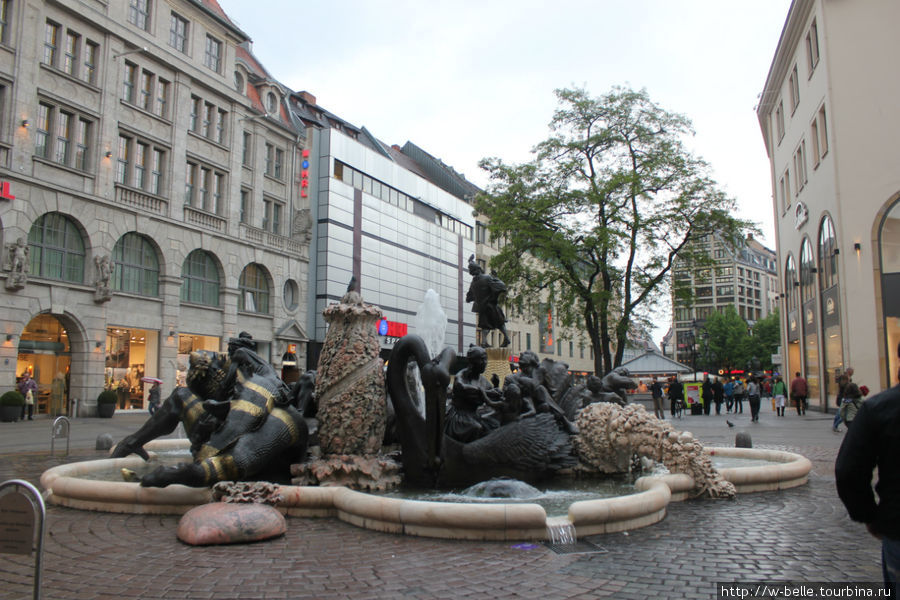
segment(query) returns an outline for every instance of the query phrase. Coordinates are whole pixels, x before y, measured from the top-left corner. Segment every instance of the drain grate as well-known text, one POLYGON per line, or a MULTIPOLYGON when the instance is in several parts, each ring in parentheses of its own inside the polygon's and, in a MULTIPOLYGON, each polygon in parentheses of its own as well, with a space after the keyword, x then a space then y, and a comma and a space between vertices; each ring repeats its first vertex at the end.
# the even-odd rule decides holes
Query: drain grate
POLYGON ((577 541, 573 543, 565 543, 543 542, 541 543, 555 553, 560 554, 597 553, 604 553, 608 552, 606 549, 589 541, 577 541))

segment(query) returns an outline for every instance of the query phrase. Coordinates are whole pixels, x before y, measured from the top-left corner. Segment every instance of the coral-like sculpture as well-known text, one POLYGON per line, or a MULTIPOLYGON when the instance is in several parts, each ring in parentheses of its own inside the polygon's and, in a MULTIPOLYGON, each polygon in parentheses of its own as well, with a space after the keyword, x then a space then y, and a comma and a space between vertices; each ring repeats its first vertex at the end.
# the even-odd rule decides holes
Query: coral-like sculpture
POLYGON ((574 437, 573 446, 582 466, 590 470, 608 473, 626 472, 634 454, 663 463, 672 473, 682 473, 691 476, 695 483, 694 496, 733 497, 736 492, 734 485, 724 479, 713 466, 709 455, 690 432, 677 432, 668 422, 658 419, 646 411, 643 406, 631 404, 623 407, 606 402, 589 405, 580 412, 577 421, 579 434, 574 437))
POLYGON ((388 457, 331 455, 319 459, 292 465, 292 473, 295 477, 292 481, 293 485, 306 486, 314 485, 331 486, 344 486, 354 490, 383 491, 398 488, 401 482, 401 465, 388 457))
POLYGON ((265 504, 275 506, 283 500, 280 486, 267 482, 246 482, 220 481, 213 486, 213 498, 217 501, 229 503, 250 503, 265 504))
POLYGON ((383 316, 376 306, 364 303, 352 284, 340 303, 331 305, 323 312, 329 327, 320 357, 316 381, 316 396, 318 400, 319 442, 323 456, 332 455, 376 455, 381 450, 386 420, 386 402, 383 367, 375 325, 383 316))

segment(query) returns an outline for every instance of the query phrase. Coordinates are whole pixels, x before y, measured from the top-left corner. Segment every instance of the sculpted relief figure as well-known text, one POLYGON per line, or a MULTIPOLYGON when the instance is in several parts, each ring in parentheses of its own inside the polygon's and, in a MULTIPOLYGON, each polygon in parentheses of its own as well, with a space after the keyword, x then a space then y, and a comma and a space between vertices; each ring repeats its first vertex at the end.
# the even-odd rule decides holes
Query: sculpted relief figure
POLYGON ((95 288, 95 302, 102 302, 111 299, 110 281, 112 273, 112 267, 109 255, 98 255, 94 257, 96 273, 95 288))
POLYGON ((19 237, 16 242, 7 246, 7 269, 9 273, 6 284, 7 289, 19 289, 23 287, 27 281, 27 276, 29 269, 29 248, 23 237, 19 237))

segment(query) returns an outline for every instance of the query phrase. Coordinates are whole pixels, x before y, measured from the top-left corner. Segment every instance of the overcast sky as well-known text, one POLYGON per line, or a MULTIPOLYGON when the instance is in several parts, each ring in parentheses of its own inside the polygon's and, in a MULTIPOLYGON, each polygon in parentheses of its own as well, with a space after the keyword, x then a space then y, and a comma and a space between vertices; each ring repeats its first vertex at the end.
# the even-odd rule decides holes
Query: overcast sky
POLYGON ((476 164, 482 157, 497 156, 508 162, 527 162, 532 146, 549 136, 548 124, 557 105, 554 89, 578 86, 597 97, 618 84, 648 91, 650 98, 667 110, 684 114, 692 121, 697 134, 689 143, 694 152, 711 164, 721 188, 740 202, 743 217, 760 223, 763 243, 775 250, 769 167, 755 111, 791 0, 218 0, 229 17, 254 40, 253 52, 274 78, 295 91, 305 90, 316 96, 319 105, 392 145, 411 141, 455 168, 480 187, 488 181, 476 164))

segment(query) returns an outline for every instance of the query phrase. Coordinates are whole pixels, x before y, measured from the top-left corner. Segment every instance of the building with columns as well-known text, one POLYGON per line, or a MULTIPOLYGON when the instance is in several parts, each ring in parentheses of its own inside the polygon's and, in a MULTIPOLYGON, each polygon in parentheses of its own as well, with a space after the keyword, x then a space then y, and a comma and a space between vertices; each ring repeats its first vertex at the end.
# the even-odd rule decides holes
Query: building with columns
POLYGON ((894 30, 900 21, 900 5, 892 0, 872 0, 864 5, 828 0, 793 0, 756 110, 771 166, 772 197, 775 225, 785 373, 801 373, 809 382, 811 407, 834 410, 836 375, 853 366, 855 381, 875 391, 897 384, 897 347, 900 340, 900 174, 898 170, 900 127, 895 102, 900 83, 895 64, 900 45, 894 30))

